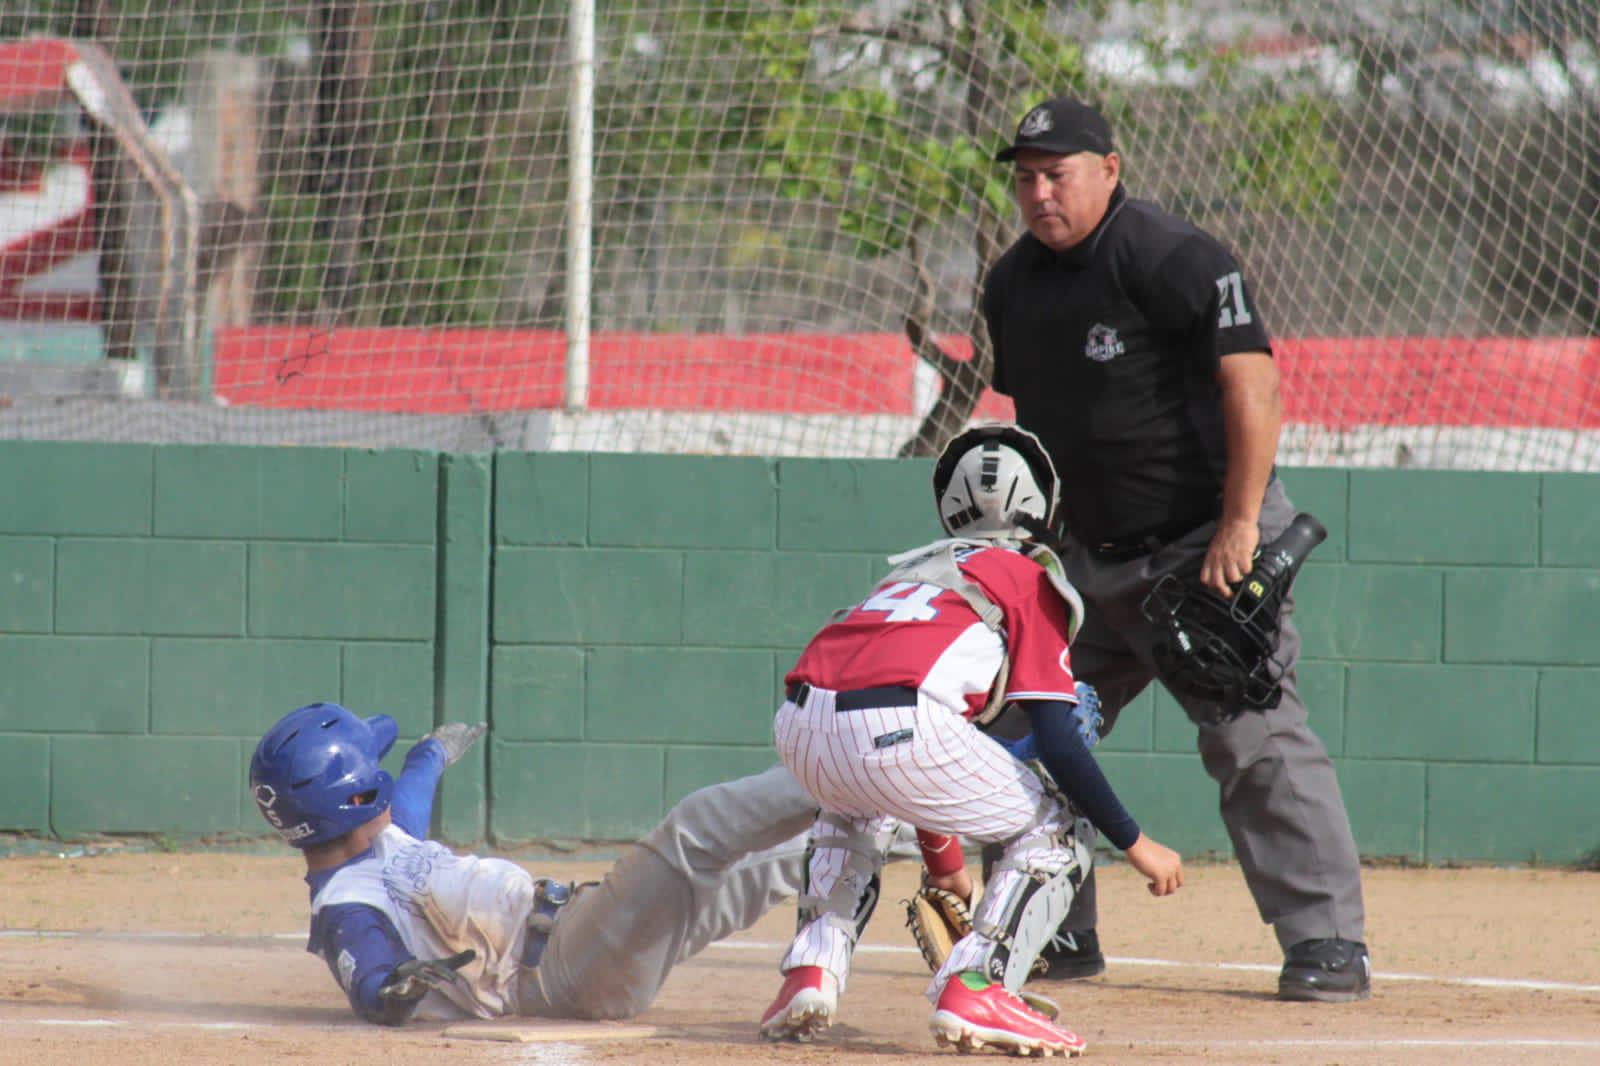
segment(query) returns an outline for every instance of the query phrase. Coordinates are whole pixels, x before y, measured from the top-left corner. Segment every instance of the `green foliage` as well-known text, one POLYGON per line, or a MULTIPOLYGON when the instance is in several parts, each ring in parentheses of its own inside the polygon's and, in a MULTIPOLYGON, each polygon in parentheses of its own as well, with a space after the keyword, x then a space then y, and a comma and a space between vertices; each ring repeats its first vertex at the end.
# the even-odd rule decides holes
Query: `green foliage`
POLYGON ((930 2, 909 7, 893 24, 869 28, 853 17, 854 5, 800 5, 751 25, 749 47, 767 54, 767 76, 789 87, 764 135, 765 160, 761 173, 791 199, 821 201, 838 210, 839 224, 858 255, 869 257, 902 250, 910 240, 983 202, 996 214, 1008 210, 1010 195, 1007 174, 992 161, 993 147, 1026 103, 1083 83, 1083 60, 1077 44, 1048 26, 1049 4, 1006 1, 960 9, 930 2))
POLYGON ((313 315, 318 307, 329 256, 329 244, 318 239, 319 198, 297 190, 297 177, 281 175, 271 175, 265 191, 271 237, 265 246, 260 278, 260 290, 272 298, 271 310, 274 315, 287 318, 313 315))
POLYGON ((372 188, 366 214, 370 254, 363 256, 363 320, 384 325, 492 325, 497 321, 506 277, 512 273, 512 258, 528 251, 519 196, 522 160, 531 150, 515 128, 515 101, 538 22, 539 3, 485 5, 477 0, 430 4, 431 17, 421 18, 403 5, 381 7, 373 75, 368 90, 376 151, 372 188), (498 19, 482 17, 485 6, 497 7, 498 19))
POLYGON ((67 130, 61 114, 55 111, 0 114, 0 156, 34 164, 47 163, 58 157, 62 147, 67 141, 67 130))
MULTIPOLYGON (((763 173, 790 199, 822 201, 838 209, 841 229, 852 237, 856 254, 871 256, 899 250, 920 233, 966 215, 980 201, 1001 218, 1014 209, 1008 175, 991 156, 1027 105, 1060 92, 1075 92, 1100 102, 1124 137, 1140 122, 1132 91, 1090 86, 1080 45, 1052 21, 1052 5, 1024 0, 997 0, 971 8, 978 20, 969 26, 949 21, 957 9, 941 2, 912 5, 877 34, 878 49, 870 53, 859 44, 868 33, 852 22, 849 36, 859 60, 822 75, 809 51, 822 42, 843 48, 846 8, 809 6, 751 24, 752 47, 766 50, 772 78, 792 87, 767 130, 763 173), (904 77, 910 38, 929 43, 938 58, 920 63, 916 80, 904 77)), ((1239 141, 1227 159, 1240 196, 1306 215, 1319 215, 1338 193, 1342 171, 1337 142, 1325 133, 1332 102, 1304 93, 1253 104, 1228 132, 1239 141)), ((1163 40, 1146 42, 1160 62, 1207 68, 1208 103, 1214 107, 1258 95, 1237 83, 1239 55, 1216 52, 1202 40, 1183 45, 1163 40)))
MULTIPOLYGON (((1013 216, 1009 174, 991 158, 1027 105, 1059 92, 1087 94, 1103 103, 1120 130, 1137 129, 1139 97, 1092 87, 1079 42, 1062 28, 1063 6, 1044 0, 913 0, 890 6, 847 0, 765 0, 711 5, 684 0, 639 0, 600 7, 595 120, 596 227, 623 234, 642 221, 682 228, 687 241, 726 220, 704 190, 728 187, 728 203, 743 202, 753 184, 827 224, 765 230, 769 218, 740 218, 734 228, 746 236, 725 249, 725 267, 804 255, 841 234, 860 257, 881 257, 954 226, 984 227, 1013 216)), ((112 47, 139 102, 151 113, 178 97, 193 55, 218 47, 280 59, 279 104, 288 99, 287 142, 273 147, 277 171, 263 174, 267 234, 260 291, 271 317, 293 320, 324 310, 335 251, 332 211, 341 196, 355 199, 363 227, 347 311, 360 322, 402 325, 490 325, 507 319, 509 282, 523 275, 541 232, 553 234, 559 197, 540 198, 532 184, 547 179, 558 189, 564 154, 567 6, 563 0, 439 0, 369 4, 376 23, 363 126, 339 145, 314 116, 317 60, 297 66, 285 57, 317 47, 317 2, 286 4, 279 0, 122 0, 114 5, 112 47), (342 151, 363 153, 350 171, 336 165, 342 151)), ((1341 161, 1326 123, 1328 104, 1303 96, 1252 102, 1226 162, 1239 195, 1307 213, 1319 212, 1338 191, 1341 161)), ((33 0, 25 13, 0 12, 0 35, 68 34, 79 0, 33 0)), ((1230 94, 1235 61, 1195 44, 1190 53, 1158 48, 1164 60, 1212 64, 1208 94, 1230 94)), ((1078 19, 1104 13, 1105 2, 1070 5, 1078 19)))
POLYGON ((1339 193, 1343 174, 1338 143, 1327 134, 1331 103, 1308 95, 1291 99, 1270 101, 1251 108, 1243 114, 1245 137, 1227 159, 1242 196, 1256 204, 1274 204, 1303 217, 1323 217, 1339 193))
POLYGON ((657 193, 699 181, 710 175, 760 167, 750 156, 758 146, 752 134, 766 125, 789 80, 803 67, 804 51, 794 52, 793 42, 767 33, 770 20, 763 4, 704 5, 696 3, 643 5, 601 10, 600 37, 615 44, 603 61, 596 87, 595 156, 606 163, 596 171, 609 212, 646 213, 657 193), (763 47, 740 47, 751 41, 763 47))
MULTIPOLYGON (((542 37, 558 35, 566 6, 538 0, 432 0, 427 4, 372 3, 377 23, 368 95, 370 124, 359 131, 371 147, 371 164, 353 178, 366 183, 365 223, 358 269, 356 318, 374 324, 487 324, 496 320, 513 257, 527 254, 529 241, 519 195, 529 154, 548 147, 548 131, 516 129, 517 103, 542 37)), ((124 0, 114 5, 109 44, 137 101, 151 113, 182 96, 188 63, 201 51, 228 48, 247 54, 281 57, 293 45, 315 47, 315 3, 286 5, 280 0, 232 0, 228 5, 191 0, 124 0)), ((331 254, 330 195, 336 189, 317 143, 284 145, 285 170, 263 176, 267 233, 261 280, 268 314, 285 319, 312 315, 323 303, 331 254)), ((0 13, 0 36, 69 35, 74 25, 75 0, 39 0, 28 13, 0 13)), ((314 82, 314 70, 300 74, 302 85, 314 82)))
POLYGON ((488 4, 459 0, 425 6, 378 5, 372 71, 365 89, 366 109, 351 149, 369 154, 370 163, 342 175, 329 166, 329 132, 309 125, 304 131, 309 142, 291 146, 301 162, 273 178, 268 203, 272 238, 267 247, 263 291, 272 297, 275 316, 294 318, 310 314, 323 304, 332 252, 330 231, 332 195, 341 179, 363 184, 361 255, 356 265, 354 319, 370 325, 490 326, 503 320, 506 282, 529 251, 530 212, 524 192, 528 158, 552 151, 553 130, 519 125, 518 99, 551 24, 539 0, 488 4))

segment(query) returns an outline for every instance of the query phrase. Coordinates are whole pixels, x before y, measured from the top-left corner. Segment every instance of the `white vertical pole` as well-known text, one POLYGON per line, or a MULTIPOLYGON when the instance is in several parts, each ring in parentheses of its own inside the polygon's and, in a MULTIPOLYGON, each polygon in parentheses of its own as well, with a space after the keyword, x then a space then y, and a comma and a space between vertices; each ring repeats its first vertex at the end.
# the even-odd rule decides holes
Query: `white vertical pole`
POLYGON ((567 352, 565 406, 569 411, 587 410, 589 399, 592 245, 594 87, 595 83, 595 0, 571 0, 569 11, 572 72, 568 119, 569 175, 567 206, 567 284, 565 305, 567 352))

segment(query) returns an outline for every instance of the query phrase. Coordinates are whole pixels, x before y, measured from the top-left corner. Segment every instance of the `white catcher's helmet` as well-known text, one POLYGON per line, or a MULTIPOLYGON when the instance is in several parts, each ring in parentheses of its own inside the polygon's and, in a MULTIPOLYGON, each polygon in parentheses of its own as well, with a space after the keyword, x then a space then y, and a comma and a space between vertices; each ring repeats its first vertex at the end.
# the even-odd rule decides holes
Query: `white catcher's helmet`
POLYGON ((1017 521, 1024 516, 1047 528, 1054 519, 1058 497, 1058 478, 1048 454, 1035 435, 1012 424, 984 424, 967 429, 948 444, 934 466, 933 487, 941 525, 951 537, 986 539, 1029 539, 1035 534, 1017 521))

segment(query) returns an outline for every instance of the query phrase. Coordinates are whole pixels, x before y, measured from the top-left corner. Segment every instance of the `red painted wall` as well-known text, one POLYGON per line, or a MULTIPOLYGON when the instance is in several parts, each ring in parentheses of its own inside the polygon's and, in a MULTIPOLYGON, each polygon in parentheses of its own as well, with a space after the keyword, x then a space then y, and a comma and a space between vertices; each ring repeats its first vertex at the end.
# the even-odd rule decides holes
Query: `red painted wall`
MULTIPOLYGON (((1360 425, 1479 425, 1569 428, 1600 428, 1600 339, 1564 338, 1318 337, 1277 340, 1287 421, 1339 428, 1360 425)), ((252 327, 218 332, 213 345, 216 392, 231 403, 276 407, 444 413, 560 408, 563 401, 565 340, 551 331, 357 329, 326 331, 292 327, 252 327)), ((592 339, 590 409, 724 410, 763 413, 908 414, 912 411, 914 358, 904 338, 894 334, 717 336, 713 335, 601 334, 592 339)), ((1010 401, 990 394, 978 408, 985 417, 1009 418, 1010 401)), ((965 341, 950 337, 948 349, 965 357, 965 341)))

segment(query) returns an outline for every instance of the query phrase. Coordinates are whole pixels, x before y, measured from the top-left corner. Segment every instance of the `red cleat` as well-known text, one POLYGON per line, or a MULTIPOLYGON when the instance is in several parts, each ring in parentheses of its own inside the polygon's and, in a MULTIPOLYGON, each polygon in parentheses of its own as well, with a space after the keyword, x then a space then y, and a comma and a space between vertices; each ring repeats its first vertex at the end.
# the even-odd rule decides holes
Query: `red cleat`
POLYGON ((964 1053, 988 1046, 1022 1056, 1063 1054, 1069 1057, 1083 1053, 1087 1043, 1076 1034, 1057 1025, 999 984, 992 983, 977 972, 965 972, 954 976, 948 981, 930 1021, 930 1029, 939 1046, 954 1046, 964 1053))
POLYGON ((830 1026, 837 1007, 837 979, 831 974, 817 966, 802 966, 789 971, 778 994, 761 1019, 760 1028, 762 1037, 771 1041, 791 1040, 805 1043, 830 1026))

